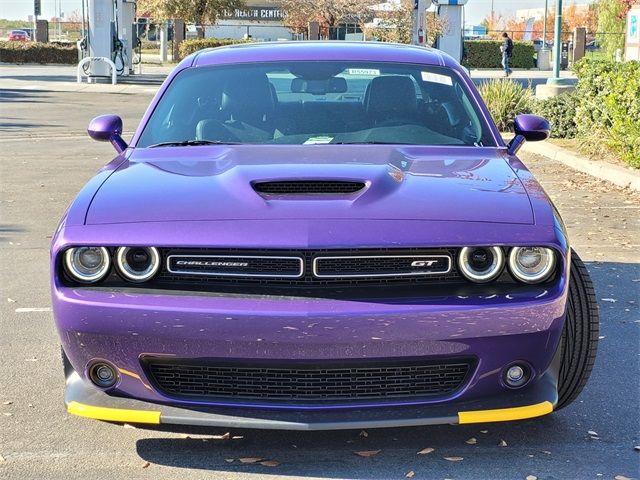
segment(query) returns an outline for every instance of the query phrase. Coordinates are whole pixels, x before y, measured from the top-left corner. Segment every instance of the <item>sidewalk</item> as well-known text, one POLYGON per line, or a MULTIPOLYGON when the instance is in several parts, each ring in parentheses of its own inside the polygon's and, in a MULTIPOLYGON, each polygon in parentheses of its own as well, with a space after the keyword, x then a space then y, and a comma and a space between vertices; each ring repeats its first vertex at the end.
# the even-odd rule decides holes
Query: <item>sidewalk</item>
POLYGON ((82 83, 76 83, 76 66, 70 65, 32 65, 0 64, 0 90, 37 90, 66 92, 81 91, 121 93, 125 91, 142 89, 155 92, 174 67, 142 64, 142 73, 125 77, 118 77, 118 84, 113 87, 108 79, 102 79, 100 83, 94 84, 88 84, 85 77, 82 83))
MULTIPOLYGON (((142 75, 137 74, 127 77, 118 77, 118 83, 115 87, 110 85, 106 79, 97 84, 88 85, 85 78, 82 84, 76 84, 76 67, 71 65, 32 65, 0 64, 0 89, 39 89, 53 91, 81 91, 85 90, 98 91, 125 91, 133 87, 146 87, 151 88, 159 86, 174 67, 174 65, 157 65, 144 63, 142 67, 142 75)), ((526 86, 530 85, 535 88, 536 84, 545 83, 552 75, 552 71, 528 70, 514 70, 510 78, 526 86)), ((471 77, 476 85, 492 79, 504 78, 502 70, 497 69, 489 70, 474 69, 470 71, 471 77)), ((575 79, 571 71, 562 71, 561 78, 575 79)))

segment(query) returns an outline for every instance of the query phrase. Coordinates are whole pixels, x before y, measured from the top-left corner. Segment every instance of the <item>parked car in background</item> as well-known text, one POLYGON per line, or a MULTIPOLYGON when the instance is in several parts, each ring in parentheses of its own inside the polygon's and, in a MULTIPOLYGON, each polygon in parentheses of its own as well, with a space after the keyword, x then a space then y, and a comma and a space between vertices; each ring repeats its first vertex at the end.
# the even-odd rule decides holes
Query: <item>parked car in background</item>
POLYGON ((23 30, 11 30, 8 36, 8 40, 11 41, 28 41, 30 40, 29 36, 27 32, 23 30))
POLYGON ((51 250, 52 307, 62 346, 66 385, 65 402, 69 413, 110 422, 315 430, 519 420, 548 414, 573 402, 584 387, 593 365, 598 337, 598 310, 588 271, 570 245, 561 217, 537 181, 516 154, 524 142, 546 139, 550 123, 532 114, 514 118, 515 137, 506 145, 467 72, 451 57, 429 48, 358 42, 285 42, 250 44, 203 50, 184 59, 167 78, 128 144, 122 137, 122 120, 113 114, 96 117, 87 128, 92 139, 111 142, 119 154, 83 188, 56 229, 51 250))

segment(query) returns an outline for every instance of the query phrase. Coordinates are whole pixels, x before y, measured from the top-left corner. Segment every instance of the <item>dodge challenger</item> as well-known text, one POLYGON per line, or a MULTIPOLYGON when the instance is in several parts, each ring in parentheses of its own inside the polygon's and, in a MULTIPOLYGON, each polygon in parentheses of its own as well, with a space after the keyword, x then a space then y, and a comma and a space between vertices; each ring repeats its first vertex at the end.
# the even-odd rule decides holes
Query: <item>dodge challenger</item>
POLYGON ((111 143, 118 154, 83 187, 64 215, 51 243, 52 307, 61 342, 66 385, 65 403, 68 413, 105 421, 140 425, 234 427, 310 430, 503 421, 538 417, 569 405, 585 386, 596 356, 598 314, 593 287, 585 266, 571 248, 563 222, 545 192, 516 154, 524 142, 547 139, 550 126, 542 117, 521 114, 513 119, 514 138, 506 144, 466 71, 451 58, 435 49, 387 44, 336 42, 292 42, 239 45, 200 51, 184 59, 165 80, 128 143, 122 136, 122 119, 104 114, 89 123, 89 137, 111 143))

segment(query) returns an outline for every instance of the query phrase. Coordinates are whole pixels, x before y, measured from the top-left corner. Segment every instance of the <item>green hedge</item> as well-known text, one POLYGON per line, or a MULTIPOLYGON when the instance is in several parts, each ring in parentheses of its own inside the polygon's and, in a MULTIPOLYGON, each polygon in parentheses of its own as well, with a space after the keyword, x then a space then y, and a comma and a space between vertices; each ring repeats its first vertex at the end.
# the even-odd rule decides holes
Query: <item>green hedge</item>
POLYGON ((185 40, 180 43, 179 50, 180 58, 183 58, 202 49, 208 48, 212 48, 234 44, 247 43, 247 41, 243 40, 223 38, 211 38, 209 39, 193 39, 185 40))
POLYGON ((585 58, 576 63, 573 68, 578 77, 577 94, 580 100, 576 112, 577 136, 583 140, 583 147, 592 155, 599 155, 605 147, 635 168, 640 168, 640 62, 634 61, 621 63, 599 60, 592 60, 585 58))
POLYGON ((551 123, 551 137, 556 138, 572 138, 576 137, 577 131, 577 127, 575 119, 576 115, 576 110, 579 103, 579 97, 575 92, 571 92, 547 99, 536 101, 533 109, 536 114, 544 117, 551 123))
MULTIPOLYGON (((464 53, 462 63, 466 68, 501 68, 502 55, 500 49, 501 41, 487 40, 470 40, 464 42, 464 53)), ((534 67, 534 58, 535 50, 532 42, 526 42, 514 41, 513 50, 513 54, 509 62, 511 68, 522 68, 529 69, 534 67)))
POLYGON ((76 46, 64 46, 47 43, 29 42, 18 42, 0 41, 0 62, 12 63, 69 64, 78 64, 78 52, 76 46))

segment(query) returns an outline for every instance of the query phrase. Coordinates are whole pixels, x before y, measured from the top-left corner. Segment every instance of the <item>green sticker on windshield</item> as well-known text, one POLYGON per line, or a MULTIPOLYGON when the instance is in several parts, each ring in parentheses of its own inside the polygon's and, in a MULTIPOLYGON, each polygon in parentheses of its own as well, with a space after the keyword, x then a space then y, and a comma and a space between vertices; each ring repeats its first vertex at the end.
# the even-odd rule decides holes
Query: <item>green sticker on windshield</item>
POLYGON ((329 144, 334 138, 335 137, 323 136, 319 136, 315 137, 312 137, 305 141, 304 144, 329 144))

